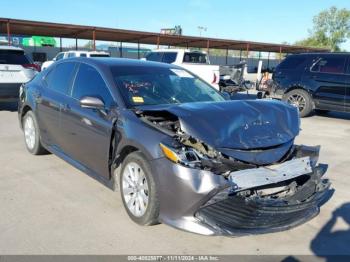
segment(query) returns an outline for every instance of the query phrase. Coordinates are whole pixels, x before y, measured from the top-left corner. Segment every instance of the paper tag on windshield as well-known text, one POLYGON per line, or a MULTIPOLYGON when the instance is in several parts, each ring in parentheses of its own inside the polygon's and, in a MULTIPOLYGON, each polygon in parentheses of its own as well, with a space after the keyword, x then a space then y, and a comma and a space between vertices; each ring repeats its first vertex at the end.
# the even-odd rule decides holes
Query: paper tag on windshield
POLYGON ((194 78, 193 76, 186 71, 185 70, 177 69, 169 69, 178 76, 182 78, 194 78))
POLYGON ((134 103, 144 103, 144 101, 143 97, 135 96, 133 96, 132 99, 134 103))

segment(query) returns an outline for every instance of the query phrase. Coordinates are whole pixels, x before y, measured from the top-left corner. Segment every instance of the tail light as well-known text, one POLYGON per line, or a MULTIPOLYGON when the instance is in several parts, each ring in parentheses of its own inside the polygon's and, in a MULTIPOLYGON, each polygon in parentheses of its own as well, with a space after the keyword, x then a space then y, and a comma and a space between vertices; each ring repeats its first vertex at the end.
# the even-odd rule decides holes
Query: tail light
POLYGON ((22 66, 25 68, 29 68, 34 70, 40 72, 41 70, 40 66, 36 64, 23 64, 22 66))
POLYGON ((215 73, 214 72, 214 76, 213 79, 212 84, 215 84, 217 80, 217 77, 215 73))

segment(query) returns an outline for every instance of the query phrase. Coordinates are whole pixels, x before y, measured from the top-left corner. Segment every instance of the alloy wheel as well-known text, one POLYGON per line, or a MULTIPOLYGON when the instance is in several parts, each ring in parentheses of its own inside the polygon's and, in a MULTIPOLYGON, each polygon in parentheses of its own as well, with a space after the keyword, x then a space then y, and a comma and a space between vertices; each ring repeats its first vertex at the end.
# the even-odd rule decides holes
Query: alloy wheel
POLYGON ((32 150, 35 146, 36 134, 33 117, 29 116, 25 118, 24 127, 24 131, 26 146, 27 144, 28 148, 32 150))
POLYGON ((289 95, 287 102, 288 100, 288 103, 298 108, 301 113, 304 109, 306 105, 306 101, 304 97, 302 95, 298 94, 294 94, 290 96, 289 95))
POLYGON ((122 174, 122 195, 129 211, 136 217, 140 217, 144 215, 146 211, 148 205, 149 199, 149 192, 147 180, 144 172, 142 168, 136 162, 131 162, 126 165, 122 174))

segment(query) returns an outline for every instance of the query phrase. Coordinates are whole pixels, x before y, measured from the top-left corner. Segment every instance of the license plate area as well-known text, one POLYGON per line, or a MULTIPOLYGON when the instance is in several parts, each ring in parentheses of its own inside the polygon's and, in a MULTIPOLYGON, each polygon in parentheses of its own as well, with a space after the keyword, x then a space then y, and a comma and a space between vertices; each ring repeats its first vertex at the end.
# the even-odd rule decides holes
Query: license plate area
POLYGON ((278 183, 284 181, 292 179, 312 172, 310 157, 306 156, 308 157, 304 157, 290 160, 280 164, 256 168, 237 171, 230 173, 228 179, 232 186, 232 190, 235 192, 261 186, 278 183))

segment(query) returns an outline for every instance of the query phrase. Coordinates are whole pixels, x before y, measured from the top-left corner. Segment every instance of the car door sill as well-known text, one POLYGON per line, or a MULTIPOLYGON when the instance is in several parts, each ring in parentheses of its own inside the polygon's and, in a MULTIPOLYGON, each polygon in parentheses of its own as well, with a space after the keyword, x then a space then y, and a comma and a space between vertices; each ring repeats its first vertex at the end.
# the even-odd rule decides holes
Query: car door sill
POLYGON ((114 186, 113 179, 108 180, 104 177, 98 174, 84 165, 77 161, 73 159, 68 155, 63 152, 60 148, 54 145, 52 146, 45 146, 45 147, 48 151, 62 159, 76 168, 89 176, 112 190, 114 190, 114 186))

